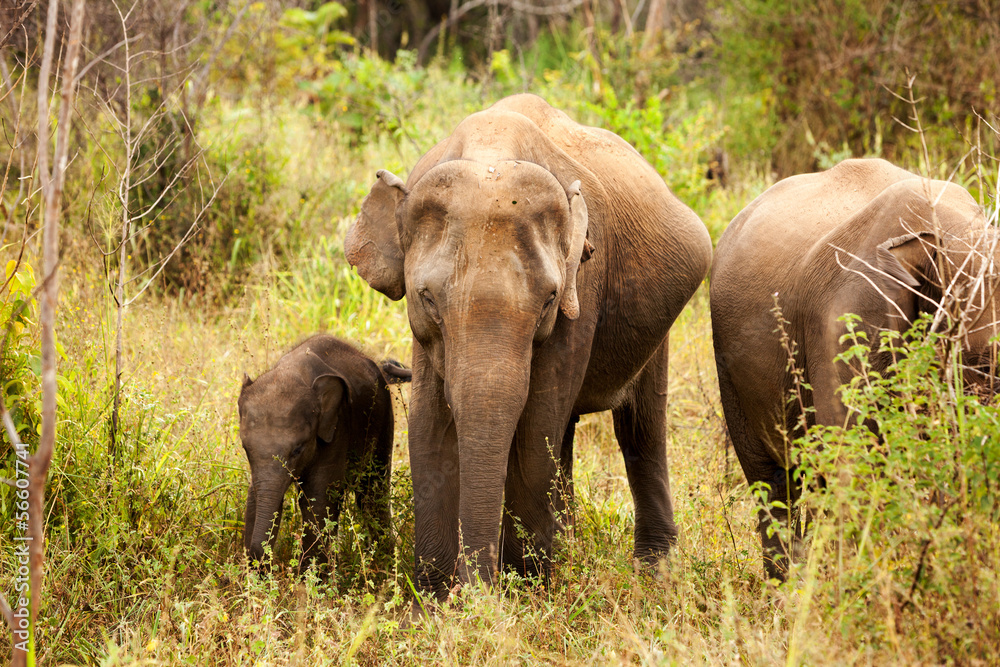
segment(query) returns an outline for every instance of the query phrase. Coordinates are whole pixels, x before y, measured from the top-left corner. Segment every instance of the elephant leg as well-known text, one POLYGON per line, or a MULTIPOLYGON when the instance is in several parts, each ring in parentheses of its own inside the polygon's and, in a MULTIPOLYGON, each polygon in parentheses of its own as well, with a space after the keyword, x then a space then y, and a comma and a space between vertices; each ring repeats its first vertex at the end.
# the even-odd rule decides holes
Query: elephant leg
POLYGON ((459 548, 459 513, 460 485, 457 434, 454 419, 444 395, 443 384, 431 367, 418 343, 414 340, 413 369, 409 426, 409 445, 414 501, 415 582, 419 591, 431 593, 439 599, 445 598, 456 574, 459 548))
POLYGON ((801 548, 802 525, 796 516, 787 540, 782 538, 778 527, 789 527, 790 508, 793 516, 797 514, 795 506, 799 493, 793 478, 793 470, 784 468, 773 463, 769 469, 759 469, 759 479, 752 479, 748 476, 748 483, 765 482, 769 485, 765 500, 766 506, 758 511, 758 531, 761 538, 765 570, 769 578, 785 581, 790 562, 801 548), (781 503, 778 507, 772 504, 777 501, 781 503), (763 476, 770 472, 769 479, 763 476))
POLYGON ((302 548, 303 552, 299 570, 301 571, 308 567, 310 563, 314 563, 319 567, 327 562, 327 555, 332 547, 331 532, 326 530, 327 519, 335 525, 339 520, 343 492, 338 485, 331 485, 328 477, 317 473, 303 479, 298 502, 303 521, 302 548))
POLYGON ((378 560, 387 560, 392 554, 390 493, 391 483, 392 421, 390 411, 387 432, 381 434, 370 456, 364 457, 359 464, 361 468, 356 497, 362 524, 366 528, 369 540, 375 544, 375 555, 378 560))
POLYGON ((579 419, 579 415, 573 415, 570 419, 563 437, 560 453, 560 469, 557 487, 557 492, 554 498, 554 505, 556 514, 557 528, 560 531, 570 530, 575 523, 574 509, 573 464, 575 430, 579 419))
POLYGON ((549 578, 550 562, 556 518, 553 511, 559 504, 560 490, 557 483, 557 472, 563 461, 560 450, 563 440, 546 437, 542 429, 533 426, 530 411, 519 426, 510 450, 504 497, 504 512, 502 520, 500 566, 512 569, 522 576, 549 578))
POLYGON ((634 558, 653 565, 667 554, 676 541, 678 531, 674 520, 666 455, 666 410, 668 344, 666 338, 633 383, 631 394, 624 403, 612 411, 616 437, 624 459, 627 475, 635 506, 634 558))
MULTIPOLYGON (((727 365, 721 354, 717 350, 716 357, 721 399, 730 438, 749 485, 765 482, 768 486, 766 503, 770 506, 773 501, 779 500, 787 507, 793 507, 793 501, 798 495, 792 480, 792 473, 781 466, 770 456, 768 444, 754 434, 731 381, 727 365)), ((770 510, 762 508, 758 511, 758 530, 761 540, 765 570, 768 577, 784 581, 788 566, 788 549, 772 522, 788 524, 788 510, 780 507, 770 507, 770 510)), ((800 526, 796 526, 794 534, 800 534, 800 526)))

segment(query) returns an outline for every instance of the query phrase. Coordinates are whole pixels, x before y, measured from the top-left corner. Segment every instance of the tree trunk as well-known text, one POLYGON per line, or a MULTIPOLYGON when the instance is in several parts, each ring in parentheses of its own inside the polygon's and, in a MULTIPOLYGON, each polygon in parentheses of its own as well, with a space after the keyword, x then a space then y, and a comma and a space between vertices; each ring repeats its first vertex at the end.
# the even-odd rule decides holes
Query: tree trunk
POLYGON ((48 83, 57 28, 58 0, 49 0, 44 51, 38 86, 38 155, 39 181, 44 203, 43 234, 43 290, 40 301, 42 376, 42 426, 39 444, 29 463, 28 529, 30 573, 30 610, 28 650, 23 651, 14 646, 12 664, 23 665, 36 660, 36 649, 34 631, 41 602, 41 590, 44 577, 44 504, 45 486, 53 454, 56 435, 57 382, 54 325, 58 291, 58 260, 61 199, 67 161, 70 119, 79 55, 85 0, 75 0, 71 14, 70 29, 63 69, 59 119, 52 171, 48 170, 49 130, 48 83))
POLYGON ((650 57, 654 53, 665 23, 666 15, 666 0, 650 0, 650 4, 645 25, 644 34, 641 50, 641 55, 643 58, 650 57))

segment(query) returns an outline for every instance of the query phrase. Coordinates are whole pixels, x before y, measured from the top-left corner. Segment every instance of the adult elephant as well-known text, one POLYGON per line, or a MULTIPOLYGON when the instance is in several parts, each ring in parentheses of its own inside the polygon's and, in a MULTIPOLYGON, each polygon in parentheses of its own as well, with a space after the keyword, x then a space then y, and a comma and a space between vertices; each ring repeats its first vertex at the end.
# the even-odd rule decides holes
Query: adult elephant
MULTIPOLYGON (((994 380, 988 340, 998 329, 988 261, 995 256, 997 235, 970 194, 958 185, 925 179, 880 159, 846 160, 828 171, 786 178, 758 197, 733 220, 718 243, 713 265, 710 292, 714 344, 723 406, 732 442, 748 482, 768 482, 771 498, 794 501, 799 493, 792 481, 789 440, 801 434, 800 421, 806 407, 806 424, 847 425, 849 416, 837 390, 854 376, 851 366, 833 360, 849 343, 840 341, 848 329, 838 318, 849 312, 860 316, 869 340, 876 343, 879 330, 906 331, 922 312, 935 312, 943 297, 942 284, 964 305, 962 328, 967 363, 984 366, 985 373, 969 372, 968 380, 994 380), (795 349, 795 366, 811 389, 802 392, 801 400, 789 400, 796 380, 788 367, 788 345, 795 349), (787 341, 782 342, 774 302, 779 308, 787 341)), ((762 509, 759 524, 768 576, 783 579, 787 565, 787 546, 768 532, 770 517, 762 509)), ((874 370, 884 371, 891 361, 890 353, 874 351, 870 358, 874 370)), ((787 522, 788 511, 777 509, 774 517, 787 522)))
POLYGON ((634 556, 652 562, 666 554, 676 537, 665 452, 667 333, 676 316, 706 276, 712 244, 700 219, 672 195, 654 169, 627 143, 608 131, 579 125, 535 95, 515 95, 469 117, 417 162, 406 183, 382 170, 346 239, 346 256, 373 288, 396 300, 405 295, 414 342, 409 444, 414 488, 416 577, 420 589, 444 596, 452 579, 493 581, 498 561, 526 575, 547 574, 555 523, 552 499, 559 466, 571 480, 573 432, 579 415, 611 409, 636 509, 634 556))

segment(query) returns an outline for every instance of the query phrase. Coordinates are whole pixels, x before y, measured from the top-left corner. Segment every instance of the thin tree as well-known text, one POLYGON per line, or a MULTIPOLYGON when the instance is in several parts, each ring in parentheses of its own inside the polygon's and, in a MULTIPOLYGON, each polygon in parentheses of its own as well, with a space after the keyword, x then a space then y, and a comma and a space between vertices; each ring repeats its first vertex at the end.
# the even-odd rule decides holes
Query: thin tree
MULTIPOLYGON (((110 451, 115 459, 119 453, 122 380, 125 368, 124 331, 126 309, 157 280, 168 263, 199 230, 202 222, 229 174, 216 182, 204 161, 203 151, 199 149, 190 154, 186 144, 193 130, 193 121, 181 110, 184 140, 183 161, 173 172, 152 201, 137 203, 133 195, 134 190, 162 173, 182 147, 177 140, 157 143, 151 154, 144 153, 159 125, 169 118, 171 97, 183 98, 183 91, 189 84, 200 89, 208 75, 203 68, 195 73, 196 61, 189 62, 171 77, 161 72, 159 79, 161 85, 170 77, 177 81, 175 91, 164 90, 158 103, 144 119, 133 112, 133 87, 145 85, 143 76, 136 83, 135 74, 146 62, 158 59, 162 55, 150 49, 134 49, 131 22, 140 2, 134 2, 126 11, 115 3, 122 32, 123 61, 118 68, 121 83, 104 98, 94 86, 93 95, 104 116, 115 129, 124 151, 121 165, 109 160, 117 175, 112 207, 117 210, 118 228, 112 249, 101 251, 105 257, 117 257, 115 275, 109 283, 115 304, 115 366, 109 439, 110 451), (201 188, 201 206, 185 231, 166 254, 142 271, 131 276, 129 247, 155 224, 158 217, 175 201, 193 170, 200 173, 199 164, 204 168, 208 184, 196 179, 201 188), (134 283, 140 285, 130 292, 129 286, 134 283), (124 98, 120 105, 114 101, 120 96, 124 98)), ((233 23, 209 56, 209 63, 213 62, 224 42, 232 36, 233 28, 245 11, 245 6, 235 17, 233 23)), ((99 144, 104 138, 91 132, 92 139, 99 144)), ((106 150, 105 155, 118 154, 117 150, 106 150)), ((95 238, 99 248, 104 244, 95 238)))
MULTIPOLYGON (((67 162, 70 123, 78 64, 85 0, 75 0, 71 13, 69 34, 63 65, 61 96, 55 148, 50 169, 49 154, 50 128, 49 87, 57 30, 58 0, 50 0, 47 13, 43 56, 38 83, 38 137, 37 148, 38 182, 42 198, 43 262, 43 279, 40 288, 40 312, 42 375, 42 424, 40 440, 35 452, 28 459, 28 539, 30 604, 27 646, 14 640, 14 615, 7 601, 0 596, 0 608, 12 631, 12 664, 16 667, 35 663, 36 641, 34 631, 40 606, 44 572, 45 543, 44 518, 45 487, 56 441, 56 402, 57 392, 54 324, 58 293, 58 265, 61 200, 67 162)), ((4 424, 13 445, 19 450, 23 446, 4 406, 2 412, 4 424)))

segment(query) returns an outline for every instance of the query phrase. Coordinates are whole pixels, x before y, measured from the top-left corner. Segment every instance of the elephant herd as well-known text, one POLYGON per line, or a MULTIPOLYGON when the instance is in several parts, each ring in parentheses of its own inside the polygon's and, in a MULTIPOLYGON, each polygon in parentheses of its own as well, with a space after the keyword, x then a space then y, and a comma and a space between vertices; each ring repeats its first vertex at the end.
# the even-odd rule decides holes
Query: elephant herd
MULTIPOLYGON (((415 582, 419 590, 442 599, 455 584, 493 581, 504 567, 528 576, 548 576, 553 540, 572 493, 574 429, 581 415, 610 409, 635 506, 634 558, 653 565, 668 554, 677 537, 666 458, 666 405, 669 328, 709 272, 713 335, 723 409, 732 441, 748 482, 768 482, 772 498, 795 498, 787 444, 801 423, 843 425, 850 418, 836 391, 854 372, 834 358, 842 348, 843 313, 859 314, 865 331, 906 330, 922 311, 935 311, 947 291, 967 296, 965 354, 979 370, 968 378, 993 383, 995 370, 997 233, 969 193, 954 184, 922 178, 877 159, 849 160, 827 171, 784 179, 762 194, 733 220, 714 250, 705 226, 633 147, 611 132, 578 124, 535 95, 515 95, 469 117, 418 161, 406 181, 381 170, 345 240, 345 256, 372 288, 396 301, 404 296, 414 341, 408 433, 414 509, 415 582), (787 401, 794 379, 787 360, 789 344, 810 391, 801 403, 787 401), (776 301, 784 321, 782 342, 774 312, 776 301)), ((316 336, 299 345, 254 382, 246 376, 239 400, 240 435, 252 469, 243 533, 249 559, 263 562, 266 544, 275 537, 284 492, 296 481, 304 520, 303 555, 318 557, 322 524, 337 521, 341 499, 352 488, 364 519, 385 530, 393 425, 388 383, 411 380, 411 372, 389 362, 379 365, 331 336, 316 336)), ((787 568, 787 548, 767 529, 771 514, 762 514, 759 526, 767 573, 781 579, 787 568)), ((876 349, 871 362, 883 370, 888 362, 876 349)))

